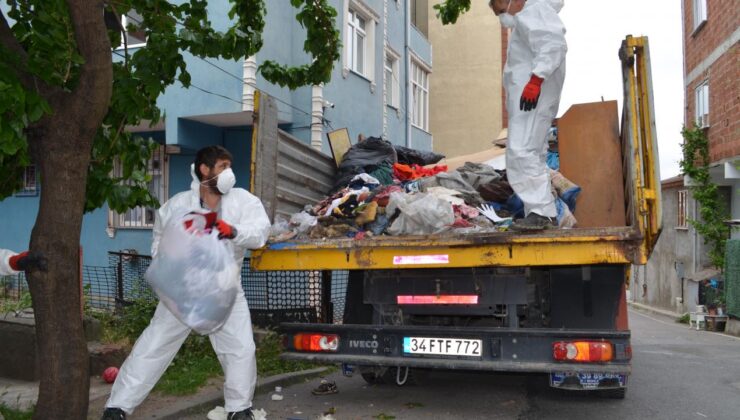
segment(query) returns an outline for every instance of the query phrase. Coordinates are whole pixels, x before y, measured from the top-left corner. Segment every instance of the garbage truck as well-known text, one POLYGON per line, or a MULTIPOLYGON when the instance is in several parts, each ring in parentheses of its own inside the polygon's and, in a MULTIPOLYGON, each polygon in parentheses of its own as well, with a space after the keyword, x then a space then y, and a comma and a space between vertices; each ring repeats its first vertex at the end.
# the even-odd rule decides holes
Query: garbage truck
MULTIPOLYGON (((279 324, 285 339, 285 359, 341 364, 348 371, 358 372, 367 381, 403 384, 418 371, 440 369, 547 374, 551 387, 590 392, 623 399, 628 385, 632 356, 626 297, 631 265, 645 264, 661 232, 661 203, 648 38, 627 36, 619 48, 624 90, 620 119, 616 100, 574 105, 558 121, 562 174, 583 187, 576 212, 579 227, 527 233, 513 231, 415 236, 378 236, 361 239, 307 239, 268 244, 250 255, 253 270, 310 272, 321 296, 321 315, 313 322, 290 322, 279 324), (334 320, 331 312, 332 274, 340 270, 348 273, 343 316, 334 320)), ((333 160, 277 129, 276 105, 263 97, 257 101, 252 150, 252 189, 263 201, 271 217, 291 214, 328 193, 336 167, 333 160)))

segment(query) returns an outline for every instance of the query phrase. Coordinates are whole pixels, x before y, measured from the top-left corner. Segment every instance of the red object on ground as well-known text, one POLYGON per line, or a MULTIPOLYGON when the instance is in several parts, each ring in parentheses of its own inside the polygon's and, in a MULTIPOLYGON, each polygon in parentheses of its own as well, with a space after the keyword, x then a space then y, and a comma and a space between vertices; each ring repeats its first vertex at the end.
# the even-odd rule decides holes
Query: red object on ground
POLYGON ((107 383, 113 383, 115 380, 119 371, 119 368, 115 367, 112 366, 105 369, 102 375, 103 380, 107 383))

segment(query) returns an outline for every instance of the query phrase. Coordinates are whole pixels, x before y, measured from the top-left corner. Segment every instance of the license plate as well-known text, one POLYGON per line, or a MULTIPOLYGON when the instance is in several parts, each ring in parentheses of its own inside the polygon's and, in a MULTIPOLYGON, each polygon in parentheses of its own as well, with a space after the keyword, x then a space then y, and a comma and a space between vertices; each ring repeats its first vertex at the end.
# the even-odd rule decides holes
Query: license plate
POLYGON ((404 337, 403 345, 404 353, 409 354, 443 355, 448 356, 467 356, 480 357, 482 353, 482 340, 475 339, 442 338, 424 337, 404 337))
POLYGON ((602 381, 607 380, 618 383, 620 387, 626 387, 627 376, 622 374, 604 373, 573 373, 557 372, 550 374, 550 385, 553 387, 569 387, 569 385, 565 383, 568 378, 575 378, 583 389, 596 389, 602 381))

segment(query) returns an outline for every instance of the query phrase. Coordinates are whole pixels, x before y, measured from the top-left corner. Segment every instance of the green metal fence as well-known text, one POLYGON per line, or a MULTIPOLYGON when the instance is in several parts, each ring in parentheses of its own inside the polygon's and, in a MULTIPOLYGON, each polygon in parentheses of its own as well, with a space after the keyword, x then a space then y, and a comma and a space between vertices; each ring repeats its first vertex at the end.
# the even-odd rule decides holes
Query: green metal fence
POLYGON ((725 272, 726 305, 727 313, 735 317, 740 318, 740 240, 728 240, 726 248, 725 272))

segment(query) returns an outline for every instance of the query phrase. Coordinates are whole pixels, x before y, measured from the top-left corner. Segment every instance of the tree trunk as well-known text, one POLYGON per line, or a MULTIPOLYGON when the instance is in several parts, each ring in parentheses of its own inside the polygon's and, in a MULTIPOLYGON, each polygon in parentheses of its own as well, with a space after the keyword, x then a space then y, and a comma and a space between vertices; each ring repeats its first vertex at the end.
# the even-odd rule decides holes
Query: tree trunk
POLYGON ((112 76, 111 51, 103 20, 103 6, 100 0, 67 0, 73 24, 78 50, 85 60, 75 88, 69 93, 54 88, 42 92, 54 111, 53 115, 44 119, 27 134, 33 159, 39 166, 41 177, 40 207, 31 237, 30 249, 44 253, 48 260, 48 272, 30 271, 28 275, 36 321, 37 353, 40 360, 41 379, 34 419, 87 419, 89 394, 89 360, 82 322, 80 295, 80 236, 84 207, 88 166, 94 137, 108 109, 111 94, 112 76))

